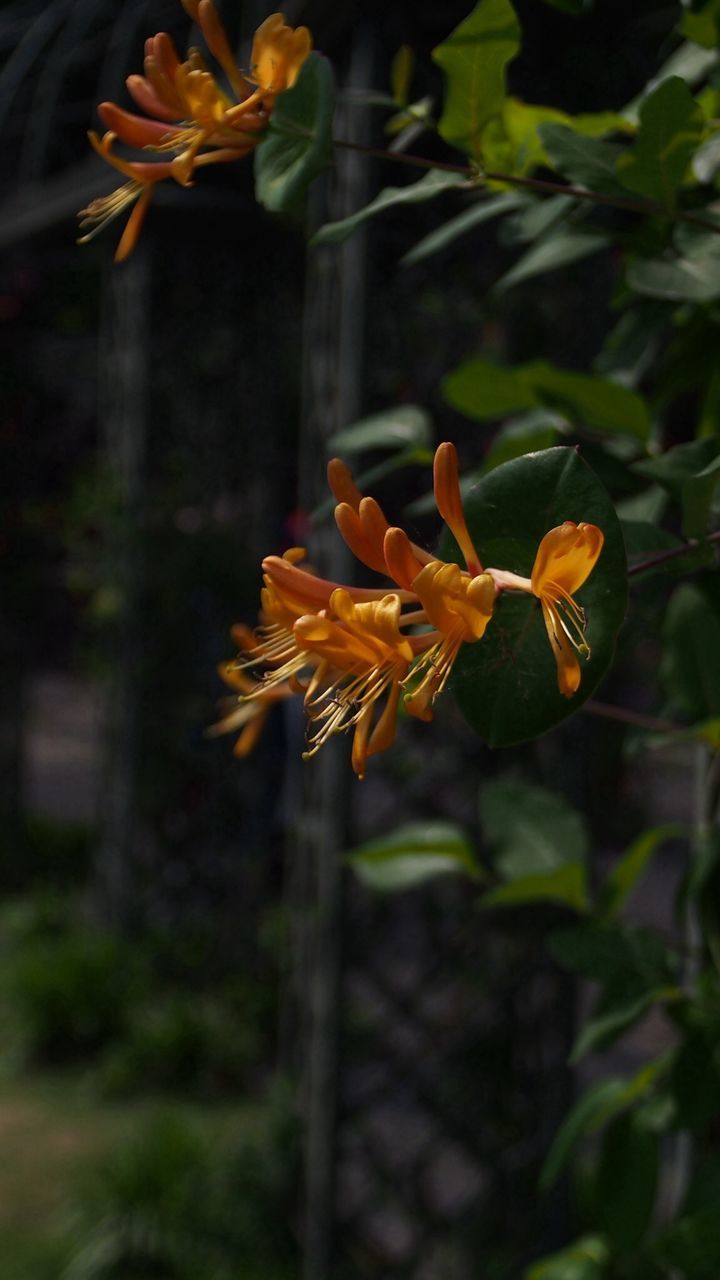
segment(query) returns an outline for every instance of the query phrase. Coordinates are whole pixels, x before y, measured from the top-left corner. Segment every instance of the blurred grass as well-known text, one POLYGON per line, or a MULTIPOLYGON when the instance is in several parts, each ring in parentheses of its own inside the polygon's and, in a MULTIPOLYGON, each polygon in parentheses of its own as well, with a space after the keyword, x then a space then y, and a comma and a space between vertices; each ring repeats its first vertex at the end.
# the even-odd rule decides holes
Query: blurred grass
MULTIPOLYGON (((168 1100, 153 1097, 108 1103, 89 1095, 84 1074, 76 1072, 31 1075, 20 1080, 0 1080, 0 1252, 2 1280, 56 1280, 68 1258, 71 1208, 78 1190, 97 1165, 130 1139, 142 1140, 143 1130, 168 1100)), ((171 1110, 181 1118, 197 1122, 205 1134, 222 1146, 253 1132, 259 1119, 257 1107, 249 1104, 212 1106, 173 1101, 171 1110)))

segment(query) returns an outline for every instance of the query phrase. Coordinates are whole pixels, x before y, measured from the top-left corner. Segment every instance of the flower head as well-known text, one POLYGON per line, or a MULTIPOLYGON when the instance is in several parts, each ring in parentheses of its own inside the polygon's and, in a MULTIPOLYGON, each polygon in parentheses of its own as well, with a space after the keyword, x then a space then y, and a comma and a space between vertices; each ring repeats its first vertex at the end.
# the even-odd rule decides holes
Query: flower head
POLYGON ((143 115, 131 113, 110 102, 101 103, 97 110, 107 130, 101 139, 94 133, 89 134, 94 150, 131 181, 114 193, 91 202, 81 213, 81 244, 89 240, 129 206, 136 204, 116 252, 116 261, 126 258, 134 247, 156 183, 172 176, 182 187, 192 185, 196 169, 212 164, 234 161, 247 156, 262 139, 277 95, 294 83, 313 43, 308 28, 291 29, 280 14, 272 15, 256 30, 253 47, 254 73, 244 76, 237 64, 213 0, 182 0, 185 10, 197 23, 222 75, 211 71, 198 50, 192 49, 183 62, 168 34, 161 32, 146 41, 144 74, 128 76, 127 89, 143 115), (112 152, 117 140, 134 149, 154 153, 155 161, 127 161, 112 152))
POLYGON ((353 728, 352 768, 360 778, 364 777, 368 757, 388 748, 394 739, 401 684, 414 657, 411 642, 401 633, 401 603, 397 594, 388 594, 375 601, 355 603, 347 589, 339 588, 333 592, 330 602, 330 614, 310 615, 299 619, 294 628, 298 646, 314 657, 319 664, 305 694, 305 707, 313 727, 306 756, 311 756, 336 732, 353 728), (387 701, 377 721, 373 726, 376 703, 387 694, 387 701))
POLYGON ((335 733, 353 730, 352 766, 358 776, 363 778, 369 757, 392 745, 400 702, 411 716, 430 721, 434 700, 445 689, 461 646, 481 642, 503 590, 523 591, 538 596, 557 663, 560 689, 568 697, 577 690, 581 674, 576 653, 588 654, 584 614, 571 595, 586 581, 602 549, 603 533, 593 525, 568 522, 546 534, 539 547, 531 579, 501 568, 484 569, 468 528, 461 498, 456 450, 448 441, 438 447, 434 462, 434 483, 437 508, 460 547, 466 566, 439 560, 411 540, 403 529, 390 524, 378 502, 362 494, 345 464, 337 458, 329 462, 328 479, 336 499, 335 520, 344 540, 361 562, 393 583, 393 587, 359 588, 325 580, 300 565, 304 552, 297 549, 264 559, 261 624, 245 643, 243 659, 231 667, 236 679, 248 668, 264 667, 264 674, 244 693, 240 703, 255 701, 263 706, 269 694, 301 693, 309 722, 307 757, 313 755, 335 733))
POLYGON ((548 532, 543 538, 537 552, 530 581, 532 592, 540 599, 546 628, 557 666, 559 691, 566 697, 572 697, 580 685, 580 666, 577 654, 587 657, 591 654, 585 635, 586 621, 584 612, 572 596, 585 582, 594 568, 603 546, 604 535, 598 527, 592 524, 567 521, 548 532))
POLYGON ((300 27, 294 30, 287 25, 281 13, 276 13, 269 16, 256 31, 252 47, 250 79, 259 87, 264 101, 273 100, 276 95, 295 84, 301 68, 312 48, 312 37, 307 27, 300 27))

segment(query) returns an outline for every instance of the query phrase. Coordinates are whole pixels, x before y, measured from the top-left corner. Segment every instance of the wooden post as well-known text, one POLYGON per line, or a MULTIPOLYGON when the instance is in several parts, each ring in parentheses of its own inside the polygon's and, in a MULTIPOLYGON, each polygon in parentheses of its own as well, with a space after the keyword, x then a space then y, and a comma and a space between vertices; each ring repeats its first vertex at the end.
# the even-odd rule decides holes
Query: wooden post
POLYGON ((143 629, 141 602, 143 583, 142 521, 144 508, 148 398, 150 275, 150 240, 146 234, 133 255, 120 269, 110 264, 105 281, 100 354, 100 418, 107 459, 119 488, 122 516, 113 550, 117 575, 115 584, 121 599, 120 618, 115 639, 114 684, 109 695, 101 838, 97 870, 99 895, 103 916, 115 927, 128 928, 132 914, 132 868, 136 857, 139 832, 139 798, 138 793, 142 689, 143 629))
MULTIPOLYGON (((308 767, 298 851, 302 895, 299 967, 303 1027, 302 1101, 305 1125, 303 1274, 306 1280, 327 1280, 332 1258, 342 919, 341 855, 347 845, 352 777, 347 739, 332 739, 308 767)), ((362 232, 340 247, 312 251, 308 263, 303 365, 304 407, 300 465, 301 505, 308 511, 327 495, 325 472, 328 437, 361 415, 364 365, 366 238, 362 232)), ((354 153, 338 154, 332 188, 320 192, 313 211, 315 224, 343 217, 367 201, 367 162, 354 153)), ((351 582, 352 559, 331 522, 313 538, 313 559, 330 578, 351 582)), ((370 29, 357 32, 347 78, 351 85, 371 83, 373 43, 370 29)), ((365 142, 366 116, 356 111, 337 123, 340 135, 365 142)))

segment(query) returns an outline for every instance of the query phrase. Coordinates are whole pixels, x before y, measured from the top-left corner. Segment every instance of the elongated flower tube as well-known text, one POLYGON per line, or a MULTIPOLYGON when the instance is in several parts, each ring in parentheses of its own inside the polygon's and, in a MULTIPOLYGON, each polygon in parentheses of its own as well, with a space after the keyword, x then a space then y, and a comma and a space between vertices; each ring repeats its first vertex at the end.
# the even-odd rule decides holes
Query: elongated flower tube
POLYGON ((250 154, 261 140, 278 94, 293 85, 312 46, 312 37, 305 26, 294 30, 286 25, 281 13, 270 15, 254 33, 251 70, 245 76, 237 64, 213 0, 182 0, 184 8, 200 27, 207 46, 223 74, 211 72, 199 51, 191 48, 185 61, 181 60, 170 37, 164 31, 145 41, 144 75, 131 75, 127 81, 127 89, 144 116, 131 113, 110 102, 101 103, 97 111, 107 130, 102 139, 90 132, 91 145, 107 162, 130 178, 130 182, 109 196, 94 200, 81 213, 81 243, 87 242, 128 207, 136 203, 115 255, 118 261, 127 257, 135 246, 155 185, 169 176, 184 187, 192 185, 196 170, 211 164, 240 160, 250 154), (124 160, 111 150, 117 139, 129 147, 154 154, 155 161, 124 160))
POLYGON ((318 659, 318 666, 305 695, 305 706, 313 726, 306 757, 311 756, 336 732, 353 727, 352 767, 359 778, 364 778, 368 757, 389 747, 394 739, 401 684, 414 657, 412 645, 400 631, 401 603, 397 594, 386 594, 378 601, 355 603, 347 590, 340 588, 332 593, 329 611, 335 616, 315 615, 299 618, 294 628, 298 646, 318 659), (376 703, 387 693, 387 702, 373 727, 376 703))
POLYGON ((409 713, 423 719, 432 719, 432 702, 445 687, 461 645, 481 639, 492 616, 496 597, 495 585, 491 576, 485 572, 471 578, 455 564, 433 561, 424 567, 412 585, 435 631, 426 638, 429 643, 412 672, 412 691, 405 697, 405 707, 409 713))
POLYGON ((584 612, 572 596, 585 582, 594 568, 603 546, 604 536, 601 530, 592 524, 567 521, 548 532, 540 543, 531 575, 531 591, 540 599, 546 628, 557 666, 559 691, 566 697, 572 697, 580 685, 581 671, 577 655, 588 657, 590 652, 585 633, 586 621, 584 612))

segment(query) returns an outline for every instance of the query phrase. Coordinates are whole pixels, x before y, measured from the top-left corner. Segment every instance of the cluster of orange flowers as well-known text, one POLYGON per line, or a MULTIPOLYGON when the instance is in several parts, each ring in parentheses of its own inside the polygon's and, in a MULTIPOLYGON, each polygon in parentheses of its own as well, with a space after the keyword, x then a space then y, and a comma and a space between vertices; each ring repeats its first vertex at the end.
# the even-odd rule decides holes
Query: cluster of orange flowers
POLYGON ((162 32, 146 40, 144 74, 127 77, 127 89, 145 117, 127 111, 110 102, 101 103, 97 110, 107 130, 101 139, 94 131, 88 135, 96 152, 128 180, 111 195, 94 200, 80 213, 81 243, 88 241, 127 208, 133 208, 115 254, 116 262, 125 259, 134 248, 156 183, 172 177, 182 186, 191 186, 196 168, 241 159, 253 151, 264 134, 278 94, 293 86, 313 44, 307 27, 289 28, 279 12, 268 17, 254 33, 250 70, 244 75, 237 64, 213 0, 181 0, 186 12, 199 25, 207 46, 224 74, 223 79, 209 69, 200 51, 192 48, 182 62, 169 35, 162 32), (153 160, 126 160, 112 150, 117 139, 133 149, 153 153, 153 160))
POLYGON ((368 758, 392 745, 401 697, 406 712, 420 720, 431 720, 433 701, 444 689, 461 646, 481 641, 502 591, 529 592, 540 600, 549 640, 556 660, 560 693, 569 698, 579 689, 581 673, 578 655, 588 656, 584 612, 572 597, 589 576, 602 550, 603 532, 593 524, 566 522, 548 532, 540 543, 530 579, 503 569, 483 568, 468 529, 461 499, 455 446, 446 442, 438 447, 434 461, 434 486, 437 509, 461 548, 466 566, 443 562, 413 543, 401 528, 390 526, 376 500, 362 496, 345 464, 334 458, 327 473, 337 502, 335 517, 342 536, 358 560, 394 581, 395 588, 362 589, 329 582, 299 566, 306 552, 299 548, 264 559, 260 625, 255 632, 243 626, 232 630, 241 657, 219 668, 224 681, 239 695, 231 710, 212 732, 241 731, 234 753, 244 757, 253 748, 271 706, 291 696, 302 695, 309 722, 307 757, 313 755, 333 734, 353 728, 352 768, 363 778, 368 758), (247 674, 255 668, 265 669, 259 679, 247 674))

